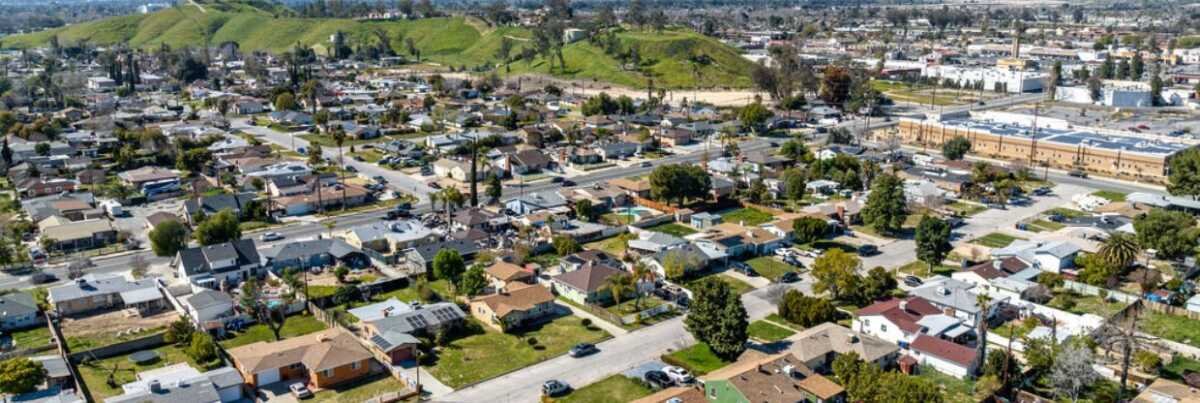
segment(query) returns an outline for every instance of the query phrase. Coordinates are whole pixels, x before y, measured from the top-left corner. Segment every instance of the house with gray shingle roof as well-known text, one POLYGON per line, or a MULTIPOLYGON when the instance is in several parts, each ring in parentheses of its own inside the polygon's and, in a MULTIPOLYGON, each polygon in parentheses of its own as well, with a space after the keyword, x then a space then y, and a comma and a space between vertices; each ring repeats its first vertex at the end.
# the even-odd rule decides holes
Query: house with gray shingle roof
POLYGON ((290 268, 304 269, 342 264, 352 268, 360 268, 369 265, 369 259, 362 251, 341 239, 334 238, 332 239, 321 239, 291 242, 275 245, 260 252, 264 260, 264 265, 277 272, 290 268))
POLYGON ((235 286, 244 280, 261 275, 261 259, 252 239, 239 239, 239 240, 218 244, 190 248, 179 251, 173 264, 176 268, 180 277, 186 279, 197 292, 203 289, 219 289, 224 282, 231 286, 235 286))
POLYGON ((0 296, 0 330, 11 331, 11 330, 28 328, 41 324, 44 320, 39 311, 37 304, 29 293, 21 291, 17 291, 0 296))
POLYGON ((163 308, 166 304, 155 280, 146 279, 134 281, 120 275, 106 275, 88 274, 71 282, 50 288, 48 292, 48 301, 60 315, 69 316, 104 309, 135 307, 141 312, 150 312, 163 308))

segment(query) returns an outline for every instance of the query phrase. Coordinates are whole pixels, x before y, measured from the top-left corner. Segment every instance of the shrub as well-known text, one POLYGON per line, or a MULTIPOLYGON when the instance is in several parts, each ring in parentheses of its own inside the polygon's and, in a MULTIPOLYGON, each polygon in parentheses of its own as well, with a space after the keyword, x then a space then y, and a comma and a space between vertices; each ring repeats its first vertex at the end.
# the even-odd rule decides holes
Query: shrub
POLYGON ((590 328, 592 326, 592 322, 589 318, 585 318, 581 320, 581 325, 586 328, 590 328))

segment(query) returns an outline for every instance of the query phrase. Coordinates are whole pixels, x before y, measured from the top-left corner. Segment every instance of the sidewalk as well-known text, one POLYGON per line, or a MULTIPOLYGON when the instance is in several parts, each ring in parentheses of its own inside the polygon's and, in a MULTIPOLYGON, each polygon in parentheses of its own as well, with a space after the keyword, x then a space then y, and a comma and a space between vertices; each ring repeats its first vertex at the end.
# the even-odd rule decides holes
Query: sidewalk
POLYGON ((591 320, 592 324, 604 330, 615 337, 616 336, 621 336, 629 333, 630 332, 606 320, 600 318, 591 313, 568 304, 563 303, 558 305, 568 308, 573 315, 591 320))

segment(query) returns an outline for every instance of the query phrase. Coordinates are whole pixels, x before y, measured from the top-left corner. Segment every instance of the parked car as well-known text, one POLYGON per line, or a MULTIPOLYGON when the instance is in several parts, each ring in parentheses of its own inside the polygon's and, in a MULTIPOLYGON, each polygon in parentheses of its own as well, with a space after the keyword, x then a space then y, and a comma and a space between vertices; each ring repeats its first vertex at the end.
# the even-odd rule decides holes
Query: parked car
POLYGON ((557 380, 548 380, 543 383, 542 390, 543 395, 553 397, 564 394, 570 390, 570 386, 564 382, 557 380))
POLYGON ((779 281, 783 283, 793 283, 799 281, 800 277, 799 273, 791 271, 789 271, 780 276, 779 281))
POLYGON ((372 177, 372 181, 373 180, 378 183, 384 184, 388 183, 387 179, 385 178, 381 175, 377 175, 372 177))
POLYGON ((653 164, 649 161, 644 161, 639 165, 642 167, 651 167, 653 164))
POLYGON ((344 168, 346 171, 354 173, 357 173, 358 171, 355 167, 350 165, 346 165, 344 168))
POLYGON ((576 182, 569 180, 563 180, 561 183, 562 186, 567 187, 576 186, 576 182))
POLYGON ((266 242, 275 241, 284 239, 283 235, 277 232, 266 232, 260 236, 260 240, 266 242))
POLYGON ((51 283, 57 281, 58 279, 54 274, 45 272, 37 272, 30 277, 31 283, 36 284, 42 284, 51 283))
POLYGON ((672 366, 665 366, 662 371, 667 374, 670 379, 677 383, 682 384, 688 383, 694 380, 694 377, 687 370, 680 367, 672 366))
POLYGON ((905 284, 910 287, 918 287, 922 285, 923 281, 918 277, 911 275, 907 275, 909 276, 905 276, 903 280, 905 284))
POLYGON ((878 249, 875 245, 871 245, 867 244, 868 245, 863 245, 859 246, 857 251, 860 256, 871 256, 875 255, 879 253, 878 249))
POLYGON ((1032 193, 1037 196, 1044 196, 1049 194, 1053 191, 1048 187, 1041 187, 1034 189, 1032 193))
POLYGON ((436 189, 442 189, 442 186, 439 184, 435 182, 431 182, 428 186, 431 188, 436 189))
POLYGON ((1080 170, 1073 170, 1068 173, 1069 176, 1080 178, 1087 178, 1088 174, 1084 171, 1080 170))
POLYGON ((560 176, 553 176, 555 177, 551 177, 551 182, 554 183, 559 183, 563 182, 564 178, 560 176))
POLYGON ((290 391, 293 396, 300 399, 304 399, 313 397, 313 394, 307 387, 304 383, 297 382, 290 385, 289 386, 290 391))
POLYGON ((664 371, 652 370, 646 372, 643 376, 643 380, 654 389, 664 389, 673 386, 674 382, 664 371))
POLYGON ((569 355, 574 358, 578 358, 590 355, 599 352, 599 351, 595 345, 588 343, 579 343, 572 347, 569 351, 569 355))

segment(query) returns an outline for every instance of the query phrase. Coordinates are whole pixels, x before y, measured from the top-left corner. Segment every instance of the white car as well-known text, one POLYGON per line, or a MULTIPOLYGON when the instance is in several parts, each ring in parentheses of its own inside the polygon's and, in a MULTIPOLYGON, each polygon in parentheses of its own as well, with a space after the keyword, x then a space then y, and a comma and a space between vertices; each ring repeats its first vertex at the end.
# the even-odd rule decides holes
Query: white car
POLYGON ((305 384, 297 382, 290 385, 289 387, 291 394, 297 398, 302 399, 309 398, 313 396, 312 392, 309 390, 305 384))
POLYGON ((672 366, 666 366, 661 370, 664 372, 674 381, 679 384, 684 384, 692 382, 695 378, 687 370, 680 367, 672 366))
POLYGON ((282 234, 275 232, 268 232, 260 235, 260 240, 266 242, 275 241, 284 239, 284 236, 282 234))

